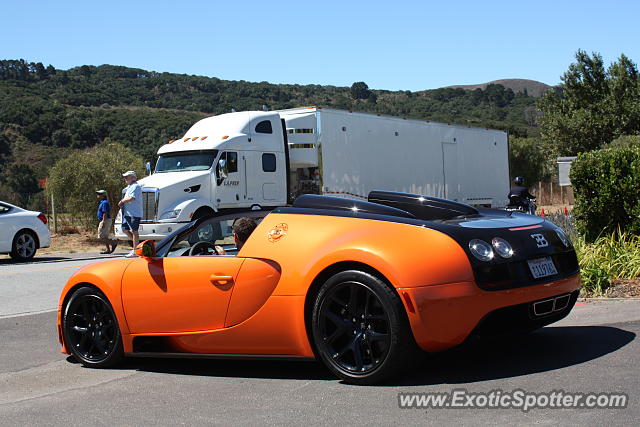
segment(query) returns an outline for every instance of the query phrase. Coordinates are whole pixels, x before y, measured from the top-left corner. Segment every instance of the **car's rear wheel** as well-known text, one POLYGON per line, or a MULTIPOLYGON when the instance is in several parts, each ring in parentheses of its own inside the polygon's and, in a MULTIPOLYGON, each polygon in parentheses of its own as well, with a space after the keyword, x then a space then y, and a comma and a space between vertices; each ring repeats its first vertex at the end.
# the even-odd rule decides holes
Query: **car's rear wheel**
POLYGON ((14 237, 12 245, 12 250, 9 256, 18 261, 27 261, 33 258, 37 250, 37 244, 35 235, 30 230, 20 230, 14 237))
POLYGON ((123 359, 123 349, 120 331, 117 320, 112 308, 104 294, 92 287, 81 287, 73 293, 66 306, 63 319, 63 332, 66 346, 73 356, 86 367, 103 368, 113 366, 123 359))
POLYGON ((312 332, 317 355, 334 374, 349 382, 357 384, 370 384, 382 381, 397 373, 409 363, 417 353, 417 347, 411 332, 402 303, 396 293, 377 277, 363 271, 351 270, 338 273, 328 279, 321 287, 316 298, 312 313, 312 332))

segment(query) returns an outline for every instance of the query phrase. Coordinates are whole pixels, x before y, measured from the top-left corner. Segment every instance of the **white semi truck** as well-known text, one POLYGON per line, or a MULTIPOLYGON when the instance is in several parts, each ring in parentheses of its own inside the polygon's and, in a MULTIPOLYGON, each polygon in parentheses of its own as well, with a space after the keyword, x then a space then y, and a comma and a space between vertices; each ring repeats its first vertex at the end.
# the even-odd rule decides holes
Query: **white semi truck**
MULTIPOLYGON (((194 124, 181 139, 169 142, 160 147, 154 173, 140 180, 143 190, 143 216, 139 232, 142 239, 161 239, 185 223, 209 213, 235 209, 262 209, 285 205, 299 194, 310 193, 334 195, 351 198, 366 198, 371 190, 398 191, 445 198, 480 206, 495 207, 506 205, 509 188, 508 141, 507 132, 493 130, 312 107, 267 112, 236 112, 205 118, 194 124)), ((115 225, 117 238, 126 239, 121 229, 121 218, 118 214, 115 225)))

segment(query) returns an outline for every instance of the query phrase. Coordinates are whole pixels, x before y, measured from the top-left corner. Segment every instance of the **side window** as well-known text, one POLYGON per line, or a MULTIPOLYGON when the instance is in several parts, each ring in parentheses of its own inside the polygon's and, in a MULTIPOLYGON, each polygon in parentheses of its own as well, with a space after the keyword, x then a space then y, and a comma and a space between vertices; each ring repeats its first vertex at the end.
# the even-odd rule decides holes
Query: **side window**
POLYGON ((255 132, 258 133, 273 134, 271 122, 269 120, 265 120, 258 123, 255 128, 255 132))
POLYGON ((227 159, 226 157, 227 163, 228 173, 238 172, 238 153, 236 152, 228 152, 226 153, 227 159))
POLYGON ((275 172, 276 170, 276 158, 275 154, 269 153, 263 153, 262 156, 262 167, 264 172, 275 172))
POLYGON ((158 255, 167 257, 192 256, 235 255, 238 250, 235 239, 233 235, 233 224, 240 218, 245 217, 249 217, 254 219, 257 224, 269 213, 267 212, 262 213, 246 212, 227 216, 209 219, 195 226, 178 236, 168 249, 162 248, 158 255), (224 249, 219 253, 219 248, 224 249))
POLYGON ((2 214, 8 212, 10 209, 10 207, 0 204, 0 214, 2 214))

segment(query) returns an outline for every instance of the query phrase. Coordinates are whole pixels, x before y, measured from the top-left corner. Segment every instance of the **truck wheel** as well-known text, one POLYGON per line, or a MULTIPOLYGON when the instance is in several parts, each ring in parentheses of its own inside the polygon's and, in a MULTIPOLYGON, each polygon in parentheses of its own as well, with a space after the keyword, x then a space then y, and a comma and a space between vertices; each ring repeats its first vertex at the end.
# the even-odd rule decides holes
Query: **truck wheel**
POLYGON ((408 366, 418 352, 403 306, 398 296, 380 279, 368 273, 356 270, 339 272, 327 280, 320 289, 315 301, 312 313, 312 334, 318 356, 333 373, 347 382, 357 384, 373 384, 387 379, 408 366))

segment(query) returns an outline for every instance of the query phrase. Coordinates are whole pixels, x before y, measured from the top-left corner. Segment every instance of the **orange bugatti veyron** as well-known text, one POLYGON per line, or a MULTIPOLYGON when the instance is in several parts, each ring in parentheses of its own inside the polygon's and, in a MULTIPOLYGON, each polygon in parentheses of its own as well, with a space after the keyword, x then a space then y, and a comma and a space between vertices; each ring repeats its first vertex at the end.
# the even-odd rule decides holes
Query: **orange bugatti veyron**
POLYGON ((478 208, 443 199, 399 193, 372 191, 367 202, 313 195, 300 196, 293 205, 268 212, 255 211, 200 218, 158 243, 144 242, 136 249, 140 257, 100 262, 83 268, 70 278, 59 299, 58 330, 63 352, 72 355, 88 367, 110 367, 126 356, 153 357, 263 358, 318 358, 336 375, 352 383, 375 383, 397 373, 419 351, 436 352, 461 344, 471 335, 534 330, 567 316, 577 299, 580 285, 578 263, 572 244, 561 229, 542 218, 524 214, 478 208), (238 251, 230 237, 233 220, 249 215, 260 223, 238 251), (224 247, 227 255, 217 255, 216 245, 224 247))

